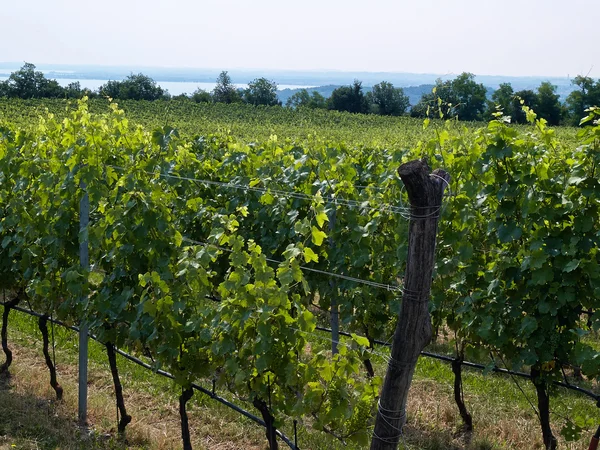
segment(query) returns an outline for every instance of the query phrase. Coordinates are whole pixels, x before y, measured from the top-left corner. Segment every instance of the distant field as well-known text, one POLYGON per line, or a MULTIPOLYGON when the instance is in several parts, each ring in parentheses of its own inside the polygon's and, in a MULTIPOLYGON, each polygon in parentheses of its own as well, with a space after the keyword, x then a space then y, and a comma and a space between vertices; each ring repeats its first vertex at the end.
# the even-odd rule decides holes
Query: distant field
MULTIPOLYGON (((432 138, 441 124, 434 123, 425 131, 422 119, 344 113, 324 110, 295 110, 279 107, 258 107, 242 104, 237 105, 196 103, 181 101, 119 101, 117 105, 124 110, 131 122, 149 129, 165 126, 176 128, 183 137, 204 136, 210 134, 228 134, 241 142, 263 141, 275 134, 280 141, 287 140, 300 144, 313 140, 342 142, 349 147, 396 150, 404 150, 415 147, 419 142, 432 138)), ((0 99, 0 121, 20 125, 37 124, 40 118, 45 115, 47 109, 58 117, 63 117, 77 105, 73 100, 44 99, 40 100, 0 99)), ((94 98, 90 103, 90 112, 108 112, 108 101, 94 98)), ((577 129, 570 127, 559 127, 556 131, 561 140, 574 140, 577 129)), ((483 124, 461 122, 453 125, 458 131, 463 128, 473 130, 483 124)), ((464 133, 465 139, 470 139, 473 133, 464 133)))

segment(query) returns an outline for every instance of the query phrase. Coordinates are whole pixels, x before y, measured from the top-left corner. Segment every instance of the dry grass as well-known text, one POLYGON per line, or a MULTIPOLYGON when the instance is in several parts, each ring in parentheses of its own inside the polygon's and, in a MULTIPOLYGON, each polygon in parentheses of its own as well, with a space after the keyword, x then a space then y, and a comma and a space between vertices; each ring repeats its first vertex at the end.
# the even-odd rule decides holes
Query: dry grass
MULTIPOLYGON (((180 425, 177 399, 172 390, 167 389, 160 392, 137 389, 125 380, 125 403, 134 420, 127 428, 127 440, 116 439, 116 407, 114 401, 112 379, 109 371, 90 365, 88 384, 88 418, 91 428, 86 432, 80 430, 76 422, 77 400, 77 366, 58 363, 58 378, 65 391, 63 402, 56 402, 54 392, 48 383, 49 378, 47 368, 36 349, 10 344, 15 357, 8 376, 4 375, 0 381, 0 449, 18 448, 29 449, 81 449, 86 448, 109 449, 121 448, 144 449, 181 449, 180 425)), ((228 423, 215 412, 214 408, 197 403, 191 405, 189 413, 195 448, 220 450, 239 449, 260 450, 264 448, 259 430, 248 430, 249 426, 238 423, 228 423)))
MULTIPOLYGON (((90 433, 82 433, 76 425, 77 403, 77 366, 75 336, 66 334, 57 348, 58 380, 64 388, 64 400, 56 403, 54 392, 48 384, 49 376, 42 357, 38 335, 22 321, 17 330, 12 326, 8 342, 14 353, 11 376, 0 378, 0 449, 22 448, 27 449, 181 449, 177 394, 171 382, 122 360, 118 360, 127 408, 134 421, 127 427, 126 440, 118 440, 116 430, 116 412, 112 381, 103 348, 92 343, 89 372, 89 411, 90 433)), ((409 450, 442 450, 543 449, 538 420, 510 379, 494 376, 485 377, 470 370, 464 373, 465 401, 473 416, 475 429, 472 434, 465 434, 461 429, 462 422, 453 400, 450 367, 438 362, 422 358, 415 374, 408 405, 408 420, 404 438, 409 450)), ((190 403, 189 414, 194 448, 221 450, 262 450, 266 448, 263 430, 234 412, 197 392, 190 403)), ((338 450, 346 448, 330 436, 300 427, 299 445, 304 450, 338 450)), ((561 390, 552 398, 553 409, 561 405, 560 413, 586 408, 591 414, 598 415, 592 402, 566 394, 561 390)), ((588 429, 580 441, 568 444, 559 438, 561 450, 586 448, 593 431, 588 429)), ((522 381, 522 387, 533 400, 533 392, 528 382, 522 381)), ((382 375, 385 365, 382 361, 376 361, 376 372, 382 375)), ((557 417, 552 417, 557 437, 561 424, 557 417)), ((357 450, 357 446, 349 445, 346 449, 357 450)))
POLYGON ((513 449, 543 449, 542 441, 539 436, 539 427, 532 413, 523 410, 517 405, 503 409, 502 414, 494 414, 497 404, 493 404, 493 399, 483 399, 479 396, 465 395, 465 401, 474 419, 474 433, 465 433, 462 428, 462 422, 453 398, 450 385, 445 387, 432 380, 416 380, 412 385, 408 406, 409 420, 406 429, 407 440, 415 445, 421 445, 425 448, 436 448, 436 441, 440 444, 439 448, 460 449, 502 448, 513 449))

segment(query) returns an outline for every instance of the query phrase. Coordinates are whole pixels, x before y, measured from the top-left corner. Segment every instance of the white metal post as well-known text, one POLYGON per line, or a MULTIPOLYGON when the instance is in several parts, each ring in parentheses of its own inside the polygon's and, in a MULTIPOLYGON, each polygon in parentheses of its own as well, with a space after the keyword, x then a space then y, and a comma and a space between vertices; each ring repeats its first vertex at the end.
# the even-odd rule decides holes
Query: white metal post
MULTIPOLYGON (((79 385, 78 396, 78 416, 80 425, 85 427, 87 420, 87 397, 88 391, 87 387, 88 371, 88 327, 84 320, 80 323, 79 340, 79 374, 78 381, 79 385)), ((81 186, 85 193, 80 201, 80 265, 86 272, 89 268, 89 255, 87 230, 89 222, 89 198, 84 182, 81 186)))

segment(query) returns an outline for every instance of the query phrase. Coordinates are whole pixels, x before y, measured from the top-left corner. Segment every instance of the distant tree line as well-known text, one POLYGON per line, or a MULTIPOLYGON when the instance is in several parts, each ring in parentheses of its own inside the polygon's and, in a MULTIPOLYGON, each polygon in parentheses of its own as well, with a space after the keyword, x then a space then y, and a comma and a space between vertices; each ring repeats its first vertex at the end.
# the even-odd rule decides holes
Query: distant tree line
MULTIPOLYGON (((484 85, 475 81, 475 76, 470 73, 464 73, 451 80, 437 80, 431 92, 423 95, 418 103, 412 107, 402 88, 397 88, 384 80, 365 93, 360 80, 354 80, 353 84, 336 88, 328 99, 316 91, 301 89, 288 99, 285 106, 289 108, 326 109, 356 113, 398 116, 409 114, 413 117, 448 118, 470 121, 490 120, 496 112, 509 117, 513 123, 526 123, 526 118, 521 106, 528 106, 551 125, 567 124, 578 125, 587 108, 600 105, 600 81, 586 76, 576 76, 572 83, 578 87, 561 104, 556 87, 549 82, 542 82, 536 90, 523 90, 515 92, 510 83, 502 83, 489 100, 487 89, 484 85)), ((121 81, 109 81, 94 91, 82 89, 78 81, 63 87, 55 80, 48 79, 30 63, 25 63, 21 69, 12 73, 6 81, 0 82, 0 97, 33 98, 75 98, 99 96, 125 100, 166 100, 171 99, 213 103, 244 103, 257 106, 282 106, 277 95, 277 83, 264 78, 258 78, 249 83, 246 89, 236 88, 227 71, 221 72, 211 93, 200 89, 189 95, 172 96, 151 78, 143 74, 132 74, 121 81)))
POLYGON ((12 73, 6 81, 0 82, 0 97, 8 97, 28 99, 33 98, 76 98, 84 95, 78 82, 69 84, 67 87, 60 86, 56 80, 47 79, 43 73, 39 71, 35 71, 35 65, 26 62, 21 69, 12 73))

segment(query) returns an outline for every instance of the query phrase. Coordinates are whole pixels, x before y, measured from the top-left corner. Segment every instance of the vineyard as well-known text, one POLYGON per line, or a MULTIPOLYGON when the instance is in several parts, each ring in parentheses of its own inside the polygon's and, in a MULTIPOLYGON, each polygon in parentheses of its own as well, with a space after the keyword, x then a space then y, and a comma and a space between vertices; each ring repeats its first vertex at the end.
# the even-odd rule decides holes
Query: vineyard
POLYGON ((285 430, 291 448, 305 448, 292 440, 292 424, 312 429, 359 448, 396 448, 407 411, 386 409, 379 400, 386 372, 398 362, 386 348, 408 302, 420 302, 437 346, 445 350, 454 375, 454 394, 467 431, 478 423, 463 400, 462 363, 469 359, 488 372, 503 370, 534 385, 540 439, 546 448, 557 448, 558 442, 588 442, 598 420, 595 404, 600 364, 598 299, 600 295, 600 184, 596 166, 600 163, 600 109, 591 109, 583 128, 552 130, 525 107, 530 125, 514 127, 501 115, 488 124, 464 124, 454 121, 428 121, 233 105, 126 102, 122 104, 85 100, 72 104, 58 101, 0 101, 0 288, 4 294, 2 345, 7 358, 0 372, 11 366, 9 314, 13 307, 37 312, 56 399, 64 395, 49 352, 48 320, 85 328, 105 346, 115 386, 122 434, 132 419, 123 398, 116 357, 118 350, 136 355, 154 370, 170 374, 179 389, 183 448, 192 448, 186 406, 199 382, 233 395, 261 417, 270 448, 279 448, 278 430, 285 430), (430 294, 405 287, 410 224, 439 221, 430 294), (417 159, 448 173, 441 203, 424 210, 414 206, 397 168, 417 159), (556 424, 550 420, 553 395, 575 384, 591 398, 588 410, 576 410, 556 424), (374 433, 375 419, 390 423, 385 436, 374 433))

